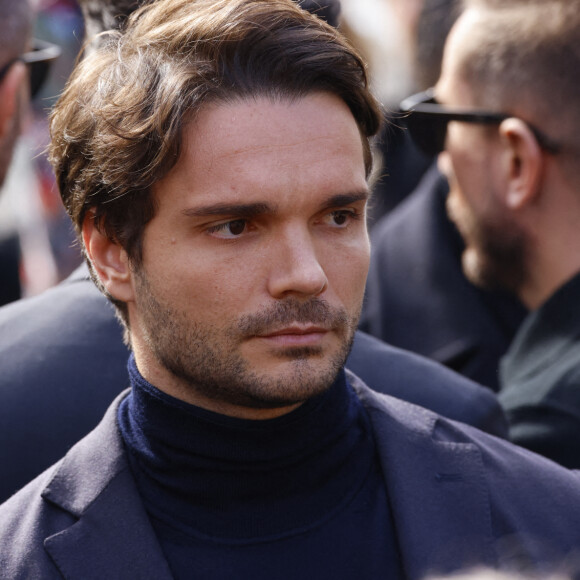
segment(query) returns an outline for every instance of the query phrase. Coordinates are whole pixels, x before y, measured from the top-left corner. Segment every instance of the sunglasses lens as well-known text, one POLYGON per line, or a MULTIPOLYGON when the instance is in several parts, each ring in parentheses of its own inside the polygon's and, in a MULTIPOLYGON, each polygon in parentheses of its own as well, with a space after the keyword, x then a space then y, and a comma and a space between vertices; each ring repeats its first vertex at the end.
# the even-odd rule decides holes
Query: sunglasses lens
POLYGON ((444 149, 447 126, 447 119, 426 115, 420 113, 414 112, 405 118, 405 122, 413 140, 418 147, 425 153, 430 156, 435 156, 444 149))
POLYGON ((48 75, 50 65, 50 61, 39 61, 35 62, 29 63, 30 77, 30 87, 31 97, 34 98, 38 94, 48 75))
POLYGON ((22 55, 21 60, 28 64, 30 75, 30 87, 31 97, 34 98, 39 92, 47 78, 52 61, 60 55, 61 50, 58 46, 38 39, 34 39, 34 46, 31 52, 28 52, 22 55))

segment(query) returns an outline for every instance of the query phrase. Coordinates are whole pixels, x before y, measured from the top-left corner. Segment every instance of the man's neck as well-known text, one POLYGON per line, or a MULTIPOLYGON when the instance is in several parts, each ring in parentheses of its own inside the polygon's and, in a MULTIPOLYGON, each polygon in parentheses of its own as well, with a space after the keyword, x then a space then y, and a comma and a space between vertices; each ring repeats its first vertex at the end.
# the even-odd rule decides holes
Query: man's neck
POLYGON ((539 253, 530 261, 532 265, 530 269, 527 281, 519 291, 518 297, 529 310, 536 310, 540 307, 563 285, 580 272, 580 243, 578 249, 571 245, 565 250, 559 250, 558 253, 546 252, 544 256, 539 253))

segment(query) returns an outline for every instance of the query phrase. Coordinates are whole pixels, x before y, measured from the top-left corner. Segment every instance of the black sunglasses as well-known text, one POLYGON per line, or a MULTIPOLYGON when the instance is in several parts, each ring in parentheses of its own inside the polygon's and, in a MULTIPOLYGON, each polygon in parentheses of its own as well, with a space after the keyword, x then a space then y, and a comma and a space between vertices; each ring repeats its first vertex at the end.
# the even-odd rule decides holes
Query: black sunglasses
MULTIPOLYGON (((499 124, 506 119, 515 117, 513 115, 474 110, 452 109, 438 103, 434 96, 434 89, 428 90, 411 96, 402 101, 400 105, 401 112, 405 114, 404 122, 417 146, 428 155, 434 156, 444 150, 448 121, 454 121, 490 125, 499 124)), ((552 141, 538 129, 526 122, 541 148, 552 154, 558 153, 562 147, 552 141)))
POLYGON ((36 96, 46 79, 49 71, 51 62, 60 55, 61 49, 56 45, 34 38, 32 51, 23 54, 13 59, 0 69, 0 83, 13 64, 19 61, 28 65, 30 72, 30 89, 31 99, 36 96))

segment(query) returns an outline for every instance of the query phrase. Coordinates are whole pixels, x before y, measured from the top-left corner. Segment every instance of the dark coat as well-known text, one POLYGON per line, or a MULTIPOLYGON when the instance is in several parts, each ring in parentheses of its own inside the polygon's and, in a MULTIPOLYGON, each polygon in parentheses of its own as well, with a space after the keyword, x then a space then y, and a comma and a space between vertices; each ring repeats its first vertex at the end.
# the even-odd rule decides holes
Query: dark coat
POLYGON ((501 364, 501 377, 502 387, 499 398, 509 420, 509 436, 512 441, 547 457, 569 468, 580 469, 580 272, 555 292, 539 309, 531 313, 521 327, 501 364))
POLYGON ((499 387, 498 374, 499 359, 503 355, 525 314, 523 306, 512 297, 503 294, 487 292, 477 288, 466 279, 462 271, 461 256, 464 247, 460 236, 447 216, 445 206, 448 189, 447 184, 434 165, 427 173, 416 190, 391 213, 377 223, 372 232, 372 257, 361 324, 361 329, 392 345, 426 356, 496 391, 499 387))
MULTIPOLYGON (((122 342, 122 334, 112 307, 89 279, 87 267, 81 267, 69 279, 39 296, 0 308, 0 458, 3 474, 0 478, 0 503, 65 454, 71 446, 95 427, 114 398, 128 386, 127 361, 129 352, 122 342)), ((419 357, 393 349, 370 337, 358 332, 348 365, 375 389, 430 408, 453 419, 461 420, 498 435, 507 436, 507 425, 495 397, 485 389, 419 357)))
MULTIPOLYGON (((403 569, 408 580, 418 580, 431 570, 446 572, 476 564, 498 567, 517 556, 534 565, 559 558, 580 546, 580 477, 545 459, 465 425, 444 419, 422 408, 373 392, 352 375, 350 380, 369 414, 391 505, 403 569)), ((116 421, 116 410, 123 395, 116 400, 97 429, 76 445, 67 456, 0 507, 0 579, 15 580, 32 578, 80 580, 171 579, 170 572, 139 497, 116 421)))

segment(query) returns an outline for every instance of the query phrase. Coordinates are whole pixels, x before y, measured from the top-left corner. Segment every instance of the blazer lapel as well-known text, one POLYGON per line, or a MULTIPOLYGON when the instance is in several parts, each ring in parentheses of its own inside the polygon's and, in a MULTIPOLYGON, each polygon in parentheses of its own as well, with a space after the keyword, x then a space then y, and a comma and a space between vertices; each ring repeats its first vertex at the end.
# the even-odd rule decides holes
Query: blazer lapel
POLYGON ((386 482, 404 569, 408 579, 424 578, 429 572, 445 573, 478 565, 494 566, 497 562, 493 542, 489 497, 484 476, 483 462, 478 448, 470 442, 458 442, 462 436, 451 423, 420 407, 410 405, 393 398, 376 394, 356 380, 350 381, 369 413, 386 482))
POLYGON ((75 446, 67 455, 42 494, 44 500, 58 506, 63 512, 64 521, 70 522, 72 517, 74 522, 44 540, 44 547, 64 577, 71 580, 85 580, 89 578, 171 580, 172 576, 145 511, 126 459, 122 439, 118 430, 116 419, 119 404, 127 392, 118 397, 108 410, 99 426, 75 446))
POLYGON ((45 541, 44 546, 64 577, 71 580, 84 580, 91 578, 154 580, 171 580, 172 576, 136 490, 130 472, 126 470, 117 476, 86 510, 76 523, 59 533, 49 537, 45 541))

